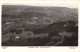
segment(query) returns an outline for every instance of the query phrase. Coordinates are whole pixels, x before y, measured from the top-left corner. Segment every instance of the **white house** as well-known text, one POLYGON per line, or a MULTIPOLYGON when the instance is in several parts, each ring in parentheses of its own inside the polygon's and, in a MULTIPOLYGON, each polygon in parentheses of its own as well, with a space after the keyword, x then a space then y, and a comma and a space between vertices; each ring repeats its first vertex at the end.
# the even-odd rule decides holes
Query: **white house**
POLYGON ((6 22, 6 24, 13 24, 15 22, 6 22))

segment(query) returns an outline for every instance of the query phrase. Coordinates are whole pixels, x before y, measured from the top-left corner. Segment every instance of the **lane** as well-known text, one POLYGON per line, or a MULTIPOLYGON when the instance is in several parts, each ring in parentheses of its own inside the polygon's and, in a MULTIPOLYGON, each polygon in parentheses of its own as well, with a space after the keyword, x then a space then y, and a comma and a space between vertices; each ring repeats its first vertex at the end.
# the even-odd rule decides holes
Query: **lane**
POLYGON ((12 23, 11 25, 10 25, 7 27, 2 30, 5 30, 13 25, 12 23))
POLYGON ((56 43, 54 42, 54 41, 47 44, 45 44, 45 46, 50 45, 56 43))

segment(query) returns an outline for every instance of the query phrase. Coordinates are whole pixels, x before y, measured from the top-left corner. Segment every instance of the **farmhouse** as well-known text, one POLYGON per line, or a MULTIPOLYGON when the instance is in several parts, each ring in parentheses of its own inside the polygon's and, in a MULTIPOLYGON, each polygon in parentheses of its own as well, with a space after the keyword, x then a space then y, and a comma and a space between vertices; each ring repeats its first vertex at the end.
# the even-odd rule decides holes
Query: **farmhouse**
POLYGON ((6 22, 6 24, 13 24, 15 22, 6 22))

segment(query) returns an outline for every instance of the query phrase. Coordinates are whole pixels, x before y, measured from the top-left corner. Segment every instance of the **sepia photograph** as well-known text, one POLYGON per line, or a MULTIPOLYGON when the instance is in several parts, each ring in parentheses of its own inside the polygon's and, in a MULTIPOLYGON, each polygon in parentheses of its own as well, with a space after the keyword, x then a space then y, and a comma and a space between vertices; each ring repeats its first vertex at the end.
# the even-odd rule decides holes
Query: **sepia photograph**
POLYGON ((35 6, 29 5, 17 5, 11 4, 13 5, 7 4, 3 5, 2 5, 1 24, 1 28, 2 26, 1 31, 2 31, 1 38, 2 42, 1 43, 2 46, 78 46, 78 8, 70 6, 37 6, 33 5, 35 6))

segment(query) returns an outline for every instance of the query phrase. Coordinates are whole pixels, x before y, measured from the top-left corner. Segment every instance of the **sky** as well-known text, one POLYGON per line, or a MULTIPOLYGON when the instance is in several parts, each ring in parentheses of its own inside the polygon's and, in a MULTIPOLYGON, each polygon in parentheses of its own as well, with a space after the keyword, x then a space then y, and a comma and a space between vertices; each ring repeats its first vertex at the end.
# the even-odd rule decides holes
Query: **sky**
POLYGON ((34 6, 52 6, 65 7, 74 8, 78 8, 79 6, 78 5, 78 1, 77 0, 75 1, 57 1, 47 0, 49 1, 41 0, 37 1, 37 0, 36 1, 32 0, 33 1, 28 0, 24 1, 26 0, 21 1, 23 0, 4 0, 2 4, 7 5, 27 5, 31 6, 29 5, 34 6))

